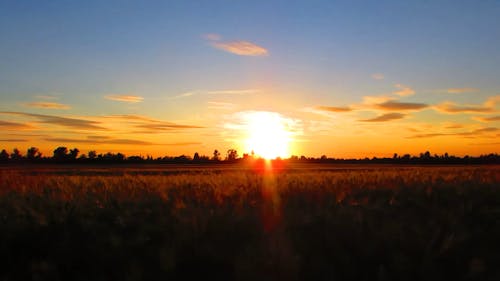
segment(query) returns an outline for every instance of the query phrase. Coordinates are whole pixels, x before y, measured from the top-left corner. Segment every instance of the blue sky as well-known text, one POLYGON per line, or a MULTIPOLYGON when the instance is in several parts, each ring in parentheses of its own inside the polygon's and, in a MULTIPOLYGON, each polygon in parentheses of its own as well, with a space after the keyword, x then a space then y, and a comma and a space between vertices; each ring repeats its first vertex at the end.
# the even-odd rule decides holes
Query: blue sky
MULTIPOLYGON (((446 101, 461 109, 468 106, 480 107, 500 94, 500 42, 500 1, 480 1, 143 1, 0 1, 0 110, 89 119, 112 115, 133 115, 204 127, 203 132, 185 131, 160 137, 191 140, 205 134, 214 136, 199 148, 190 146, 174 147, 183 154, 197 149, 208 153, 214 146, 238 146, 237 141, 220 134, 228 117, 241 111, 264 110, 277 112, 302 124, 299 140, 309 143, 319 138, 310 124, 319 122, 330 129, 332 134, 321 137, 321 149, 348 156, 364 153, 387 154, 390 147, 374 147, 372 151, 336 150, 328 148, 327 143, 352 139, 354 133, 339 136, 344 125, 350 127, 358 121, 385 113, 375 106, 363 108, 365 97, 380 96, 406 103, 425 103, 429 107, 407 113, 406 108, 390 108, 406 116, 383 124, 408 128, 426 123, 433 126, 432 134, 443 134, 443 126, 449 123, 459 123, 463 126, 454 139, 446 132, 443 143, 454 142, 457 154, 486 150, 499 153, 498 144, 489 138, 471 142, 483 144, 480 148, 463 139, 463 134, 482 129, 499 127, 497 103, 493 103, 491 110, 447 111, 443 105, 446 101), (336 112, 327 116, 309 111, 327 106, 355 108, 345 115, 336 112), (247 42, 266 51, 258 55, 242 54, 239 42, 247 42), (140 102, 108 99, 112 96, 133 96, 141 98, 140 102), (400 96, 393 93, 406 88, 414 93, 400 96), (225 110, 213 111, 215 107, 226 104, 225 110), (494 118, 486 123, 477 118, 494 118)), ((31 142, 46 142, 52 134, 37 121, 3 114, 0 119, 6 122, 38 122, 37 133, 46 136, 40 138, 16 137, 21 143, 12 142, 6 137, 1 143, 5 147, 26 146, 31 142)), ((447 146, 435 144, 435 137, 427 143, 409 141, 408 136, 402 134, 398 143, 415 151, 428 149, 443 150, 447 146)), ((67 134, 75 141, 74 132, 61 132, 61 136, 67 134)), ((307 147, 303 145, 296 152, 308 153, 307 147)), ((144 136, 138 136, 145 141, 157 141, 144 136)), ((366 131, 380 131, 379 125, 366 131)), ((382 142, 384 134, 380 134, 376 140, 382 142)))

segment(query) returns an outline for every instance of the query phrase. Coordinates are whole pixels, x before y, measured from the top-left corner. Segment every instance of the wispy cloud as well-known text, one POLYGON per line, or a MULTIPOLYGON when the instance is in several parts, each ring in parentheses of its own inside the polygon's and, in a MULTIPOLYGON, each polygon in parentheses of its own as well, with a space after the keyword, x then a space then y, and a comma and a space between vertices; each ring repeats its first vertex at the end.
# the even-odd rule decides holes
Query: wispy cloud
POLYGON ((12 142, 16 143, 21 142, 27 142, 30 140, 24 139, 0 139, 0 142, 12 142))
POLYGON ((405 102, 389 101, 385 101, 387 102, 380 103, 375 105, 375 108, 383 110, 391 111, 410 110, 418 110, 423 109, 428 107, 428 105, 423 103, 411 103, 405 102))
POLYGON ((394 90, 393 94, 404 97, 413 95, 414 93, 415 95, 415 91, 411 88, 407 86, 400 84, 395 84, 394 86, 399 89, 395 91, 394 90))
POLYGON ((453 114, 464 113, 493 113, 498 112, 496 108, 497 105, 500 101, 500 95, 496 96, 492 96, 487 99, 482 105, 459 105, 453 102, 449 101, 444 102, 435 106, 434 105, 434 109, 440 112, 453 114))
POLYGON ((169 143, 163 144, 161 145, 172 146, 185 146, 200 145, 203 143, 199 142, 179 142, 177 143, 169 143))
POLYGON ((204 34, 202 37, 207 40, 212 41, 218 41, 222 39, 222 36, 218 34, 212 33, 207 33, 209 34, 204 34))
POLYGON ((223 110, 230 110, 234 108, 235 106, 235 104, 226 102, 210 101, 208 103, 208 108, 212 109, 223 110))
POLYGON ((223 90, 207 91, 206 93, 210 95, 241 95, 254 94, 260 92, 260 90, 256 89, 237 89, 233 90, 223 90))
POLYGON ((482 122, 489 122, 500 121, 500 114, 499 116, 485 117, 473 117, 474 120, 482 122))
POLYGON ((73 118, 63 117, 51 115, 34 114, 21 112, 8 112, 4 111, 0 113, 0 114, 9 115, 13 115, 37 119, 41 123, 61 126, 73 129, 82 130, 104 130, 104 128, 100 126, 100 122, 90 120, 73 118))
POLYGON ((491 113, 495 111, 494 108, 485 106, 477 105, 458 105, 452 102, 445 102, 438 105, 434 106, 435 109, 440 112, 453 114, 462 113, 491 113))
POLYGON ((143 116, 137 115, 112 115, 104 117, 106 118, 118 119, 125 122, 132 123, 134 128, 141 129, 141 133, 157 133, 161 131, 167 131, 185 129, 197 129, 204 128, 203 126, 180 124, 175 123, 166 121, 158 120, 151 118, 143 116))
POLYGON ((395 120, 404 118, 406 116, 405 114, 397 113, 386 113, 388 114, 383 114, 374 118, 368 119, 359 120, 359 121, 366 122, 383 122, 395 120))
POLYGON ((55 100, 59 99, 59 97, 51 95, 36 95, 35 98, 45 100, 55 100))
POLYGON ((31 102, 29 103, 24 103, 23 106, 35 108, 52 109, 59 109, 66 110, 71 109, 71 106, 65 104, 53 102, 31 102))
POLYGON ((143 97, 134 95, 127 95, 111 94, 113 95, 108 95, 104 96, 104 98, 109 100, 125 102, 132 103, 138 103, 143 101, 144 99, 143 97))
POLYGON ((496 133, 500 131, 500 129, 493 127, 487 127, 485 128, 481 128, 470 131, 465 132, 447 133, 432 133, 418 134, 408 137, 409 138, 431 138, 435 137, 452 136, 457 136, 469 138, 482 137, 487 136, 493 133, 496 133))
POLYGON ((267 49, 261 46, 251 42, 242 40, 232 41, 221 41, 223 37, 218 34, 211 33, 203 35, 203 39, 204 38, 209 41, 211 46, 218 49, 234 54, 244 56, 266 56, 270 54, 267 49))
POLYGON ((316 106, 315 109, 323 111, 338 113, 345 112, 349 112, 353 110, 353 109, 349 107, 345 107, 327 106, 316 106))
POLYGON ((171 99, 176 99, 188 97, 192 96, 197 94, 197 92, 186 92, 181 94, 168 98, 171 99))
POLYGON ((169 99, 175 99, 191 97, 197 95, 243 95, 256 94, 261 92, 261 90, 257 89, 227 89, 225 90, 198 90, 187 92, 172 97, 169 99))
POLYGON ((385 78, 384 74, 380 73, 375 73, 371 75, 372 78, 376 80, 383 80, 385 78))
POLYGON ((475 88, 450 88, 445 91, 448 93, 456 94, 463 93, 474 93, 479 92, 479 89, 475 88))
POLYGON ((395 97, 393 97, 385 95, 381 95, 377 96, 364 96, 363 99, 363 104, 368 105, 378 104, 387 102, 393 100, 395 100, 395 97))
POLYGON ((464 127, 462 124, 453 123, 449 123, 445 125, 444 128, 447 129, 460 129, 464 127))
POLYGON ((98 145, 103 144, 127 145, 154 145, 156 144, 150 142, 138 140, 126 139, 86 139, 64 138, 46 138, 45 141, 61 143, 81 143, 98 145))
POLYGON ((177 124, 166 122, 161 122, 163 123, 158 123, 140 124, 136 126, 137 128, 150 130, 154 132, 157 131, 165 131, 183 129, 194 129, 205 128, 201 126, 187 125, 177 124))
POLYGON ((5 121, 0 120, 0 129, 5 130, 26 130, 33 129, 33 127, 29 125, 26 124, 13 122, 5 121))

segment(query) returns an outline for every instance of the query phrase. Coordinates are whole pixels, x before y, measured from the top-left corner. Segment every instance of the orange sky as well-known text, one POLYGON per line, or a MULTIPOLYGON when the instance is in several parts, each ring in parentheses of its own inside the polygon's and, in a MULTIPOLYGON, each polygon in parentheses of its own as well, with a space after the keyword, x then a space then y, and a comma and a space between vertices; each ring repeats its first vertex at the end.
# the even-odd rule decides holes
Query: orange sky
POLYGON ((99 153, 120 152, 130 155, 173 156, 198 153, 211 156, 215 148, 224 153, 230 148, 236 149, 240 155, 253 151, 270 157, 295 155, 363 158, 429 151, 436 154, 475 155, 500 152, 500 41, 498 19, 500 8, 498 1, 467 2, 443 1, 378 1, 359 3, 351 1, 286 2, 274 1, 166 1, 154 4, 138 2, 92 1, 70 3, 53 1, 9 1, 0 3, 0 131, 0 148, 25 150, 35 145, 48 157, 57 146, 76 147, 84 153, 94 149, 99 153))

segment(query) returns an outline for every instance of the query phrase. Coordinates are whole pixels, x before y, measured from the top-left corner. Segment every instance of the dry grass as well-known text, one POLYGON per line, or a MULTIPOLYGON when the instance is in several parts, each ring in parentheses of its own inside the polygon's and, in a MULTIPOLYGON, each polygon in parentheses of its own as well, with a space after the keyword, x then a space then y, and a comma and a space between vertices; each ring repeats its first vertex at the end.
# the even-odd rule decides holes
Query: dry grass
POLYGON ((144 280, 184 279, 196 277, 212 280, 495 280, 500 279, 500 241, 500 167, 373 167, 368 168, 316 169, 292 169, 276 172, 256 172, 244 169, 197 169, 165 174, 137 169, 69 171, 48 170, 0 170, 0 248, 6 259, 0 266, 0 280, 144 280))

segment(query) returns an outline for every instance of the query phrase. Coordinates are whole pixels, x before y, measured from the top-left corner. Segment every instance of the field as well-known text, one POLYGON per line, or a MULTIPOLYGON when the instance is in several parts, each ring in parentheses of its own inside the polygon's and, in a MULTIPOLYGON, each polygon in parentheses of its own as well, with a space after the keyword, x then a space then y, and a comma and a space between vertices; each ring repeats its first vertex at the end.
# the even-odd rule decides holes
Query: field
POLYGON ((0 264, 0 280, 231 280, 500 280, 500 166, 385 166, 381 165, 349 166, 308 165, 270 169, 225 165, 212 166, 76 167, 0 167, 0 247, 3 260, 0 264))

